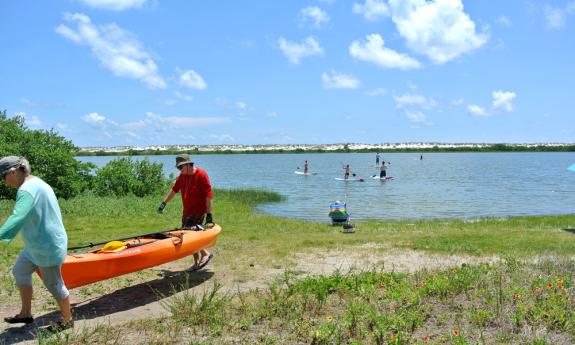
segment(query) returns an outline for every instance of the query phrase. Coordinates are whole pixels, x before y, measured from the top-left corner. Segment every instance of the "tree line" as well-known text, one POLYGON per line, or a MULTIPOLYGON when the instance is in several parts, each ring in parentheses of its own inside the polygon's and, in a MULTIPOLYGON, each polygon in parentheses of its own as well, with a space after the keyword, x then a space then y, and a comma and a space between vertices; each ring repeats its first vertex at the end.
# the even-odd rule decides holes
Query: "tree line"
MULTIPOLYGON (((0 110, 0 157, 11 156, 25 157, 30 162, 32 174, 41 178, 51 186, 57 196, 66 199, 74 197, 82 193, 92 193, 99 196, 105 196, 114 195, 118 196, 132 194, 136 196, 143 196, 153 194, 165 189, 167 181, 163 173, 163 164, 152 162, 146 159, 142 160, 137 160, 130 157, 122 157, 113 160, 100 169, 93 163, 79 161, 75 158, 79 153, 79 148, 53 130, 33 130, 28 128, 23 117, 19 116, 8 118, 5 110, 0 110)), ((0 185, 0 199, 14 198, 17 192, 4 183, 0 185)))

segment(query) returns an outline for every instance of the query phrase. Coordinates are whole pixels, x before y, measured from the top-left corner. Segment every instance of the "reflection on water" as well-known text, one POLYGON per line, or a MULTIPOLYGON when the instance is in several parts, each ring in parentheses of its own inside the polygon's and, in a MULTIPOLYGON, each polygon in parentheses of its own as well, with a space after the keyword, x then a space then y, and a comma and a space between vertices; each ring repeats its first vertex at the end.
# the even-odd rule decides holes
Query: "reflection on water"
MULTIPOLYGON (((353 219, 413 219, 499 217, 522 215, 562 214, 575 212, 575 174, 566 169, 575 161, 575 153, 424 153, 422 161, 416 153, 391 153, 381 155, 386 162, 390 162, 387 175, 395 178, 389 182, 368 178, 379 173, 379 169, 375 167, 375 154, 350 154, 261 154, 199 155, 195 156, 196 165, 204 168, 209 173, 214 188, 260 188, 275 191, 287 197, 285 202, 259 206, 260 211, 286 217, 322 221, 326 221, 330 203, 336 200, 346 201, 353 219), (365 182, 337 181, 335 177, 343 177, 342 164, 350 164, 352 172, 358 176, 367 178, 365 182), (303 161, 308 159, 310 172, 318 172, 313 176, 298 175, 293 172, 303 169, 303 161)), ((174 166, 175 156, 147 156, 151 160, 163 163, 166 174, 178 174, 174 166)), ((100 166, 115 157, 79 157, 85 161, 90 161, 100 166)))

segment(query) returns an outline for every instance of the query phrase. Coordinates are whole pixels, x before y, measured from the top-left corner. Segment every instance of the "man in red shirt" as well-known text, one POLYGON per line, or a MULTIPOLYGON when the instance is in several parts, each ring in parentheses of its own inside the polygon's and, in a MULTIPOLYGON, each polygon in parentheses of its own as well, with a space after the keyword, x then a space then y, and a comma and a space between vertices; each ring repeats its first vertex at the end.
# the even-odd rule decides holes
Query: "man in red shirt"
MULTIPOLYGON (((176 166, 180 173, 170 191, 166 196, 160 205, 158 211, 162 213, 167 203, 170 202, 177 193, 181 193, 183 206, 182 228, 190 227, 204 223, 204 216, 207 223, 213 223, 212 212, 212 199, 213 195, 209 178, 207 174, 203 169, 196 167, 188 154, 176 155, 176 166)), ((197 269, 205 266, 214 257, 207 250, 203 249, 198 253, 194 253, 194 265, 192 268, 197 269)))

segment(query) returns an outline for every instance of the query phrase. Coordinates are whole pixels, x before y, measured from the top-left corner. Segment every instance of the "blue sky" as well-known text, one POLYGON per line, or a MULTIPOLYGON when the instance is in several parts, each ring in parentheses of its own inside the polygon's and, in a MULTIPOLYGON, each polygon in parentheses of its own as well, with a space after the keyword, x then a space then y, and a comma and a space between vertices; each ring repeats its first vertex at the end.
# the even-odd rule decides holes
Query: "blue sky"
POLYGON ((575 76, 575 0, 540 1, 380 0, 241 1, 111 0, 73 0, 57 1, 5 0, 0 3, 0 82, 0 109, 7 109, 9 116, 24 115, 29 128, 53 129, 80 147, 125 145, 138 146, 184 144, 237 144, 439 142, 498 142, 521 143, 544 142, 574 142, 575 76))

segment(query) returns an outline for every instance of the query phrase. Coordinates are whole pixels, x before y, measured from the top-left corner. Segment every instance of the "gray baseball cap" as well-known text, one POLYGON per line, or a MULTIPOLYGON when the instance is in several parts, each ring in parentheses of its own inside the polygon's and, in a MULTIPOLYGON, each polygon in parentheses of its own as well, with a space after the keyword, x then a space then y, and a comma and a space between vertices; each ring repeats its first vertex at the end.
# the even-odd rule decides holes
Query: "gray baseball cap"
POLYGON ((14 156, 8 156, 1 159, 0 160, 0 175, 2 175, 9 171, 12 168, 16 168, 20 166, 20 157, 14 156))

